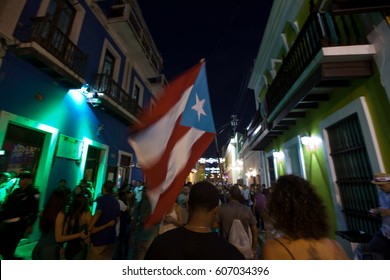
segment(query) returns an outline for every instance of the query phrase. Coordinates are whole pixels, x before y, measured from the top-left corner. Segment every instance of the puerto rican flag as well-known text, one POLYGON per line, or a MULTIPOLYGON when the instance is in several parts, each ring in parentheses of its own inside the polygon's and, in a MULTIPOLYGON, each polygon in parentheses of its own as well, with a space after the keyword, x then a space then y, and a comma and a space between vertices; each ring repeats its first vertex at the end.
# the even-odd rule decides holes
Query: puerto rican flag
POLYGON ((213 140, 215 136, 215 130, 208 90, 205 62, 201 62, 188 70, 173 81, 168 85, 158 101, 153 111, 149 112, 144 111, 139 117, 140 123, 135 125, 128 140, 136 154, 138 163, 141 167, 146 179, 146 188, 152 207, 152 213, 149 218, 146 226, 159 223, 165 213, 169 211, 180 192, 191 170, 213 140))

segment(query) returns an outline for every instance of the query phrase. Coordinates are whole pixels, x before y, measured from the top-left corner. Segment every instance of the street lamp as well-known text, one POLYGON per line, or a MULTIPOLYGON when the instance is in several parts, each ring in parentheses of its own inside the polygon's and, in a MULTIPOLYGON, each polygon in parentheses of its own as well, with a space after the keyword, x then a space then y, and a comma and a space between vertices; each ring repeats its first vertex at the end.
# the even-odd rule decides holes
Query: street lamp
POLYGON ((231 123, 230 121, 233 131, 234 135, 235 134, 239 119, 238 121, 237 116, 238 115, 231 115, 231 123))

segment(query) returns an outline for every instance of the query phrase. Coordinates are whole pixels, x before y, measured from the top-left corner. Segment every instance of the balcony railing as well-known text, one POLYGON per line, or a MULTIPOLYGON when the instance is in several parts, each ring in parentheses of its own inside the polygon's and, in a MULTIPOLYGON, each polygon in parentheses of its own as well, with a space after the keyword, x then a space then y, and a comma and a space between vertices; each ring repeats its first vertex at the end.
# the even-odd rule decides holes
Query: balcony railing
POLYGON ((329 13, 312 13, 307 20, 283 62, 275 78, 267 92, 266 98, 270 115, 273 111, 310 63, 320 50, 324 47, 341 46, 352 45, 367 44, 366 38, 357 15, 333 15, 329 13))
POLYGON ((93 79, 92 88, 98 93, 102 93, 106 96, 113 100, 119 106, 123 108, 134 116, 138 115, 142 109, 134 100, 130 98, 129 94, 120 87, 109 75, 105 74, 96 74, 93 79))
MULTIPOLYGON (((133 38, 137 41, 138 45, 147 59, 147 63, 152 67, 156 74, 161 72, 162 68, 162 59, 158 51, 143 19, 142 15, 136 2, 130 2, 130 3, 119 4, 111 6, 111 9, 108 15, 109 22, 110 24, 121 25, 121 23, 125 23, 130 27, 131 32, 123 32, 122 28, 119 28, 121 36, 123 36, 126 42, 133 39, 133 38)), ((118 1, 120 3, 123 1, 118 1)))
POLYGON ((33 23, 30 38, 27 40, 36 42, 54 56, 78 75, 82 77, 86 67, 87 59, 87 55, 80 50, 61 30, 46 17, 38 17, 32 19, 33 23))

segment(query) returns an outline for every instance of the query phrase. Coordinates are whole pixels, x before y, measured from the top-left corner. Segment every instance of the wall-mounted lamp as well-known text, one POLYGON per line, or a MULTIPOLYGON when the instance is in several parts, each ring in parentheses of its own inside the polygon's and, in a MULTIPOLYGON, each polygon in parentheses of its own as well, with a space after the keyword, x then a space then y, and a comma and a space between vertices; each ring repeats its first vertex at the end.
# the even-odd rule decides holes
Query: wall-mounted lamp
POLYGON ((245 174, 247 178, 254 177, 256 177, 257 173, 256 169, 250 168, 249 169, 245 174))
POLYGON ((309 135, 305 134, 306 135, 301 136, 300 140, 301 140, 302 145, 306 146, 307 145, 311 142, 310 141, 311 137, 309 135))
POLYGON ((300 138, 302 145, 303 145, 310 151, 315 150, 318 148, 322 141, 321 138, 314 136, 310 136, 306 134, 300 137, 302 138, 300 138))
POLYGON ((275 161, 281 162, 284 158, 284 153, 282 152, 274 151, 273 153, 273 157, 277 160, 275 161))

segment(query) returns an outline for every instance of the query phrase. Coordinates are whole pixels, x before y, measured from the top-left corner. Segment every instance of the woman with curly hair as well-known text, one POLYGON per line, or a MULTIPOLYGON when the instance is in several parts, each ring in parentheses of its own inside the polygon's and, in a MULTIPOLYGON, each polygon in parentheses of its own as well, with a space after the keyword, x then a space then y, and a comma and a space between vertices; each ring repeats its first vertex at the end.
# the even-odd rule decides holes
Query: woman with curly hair
POLYGON ((348 259, 347 255, 339 244, 335 241, 329 238, 329 226, 325 206, 321 198, 317 195, 309 182, 302 178, 295 175, 285 175, 280 177, 271 192, 266 208, 268 219, 275 230, 279 231, 281 237, 266 241, 263 250, 265 260, 266 259, 286 260, 290 259, 309 260, 309 259, 316 260, 324 259, 333 260, 348 259))

